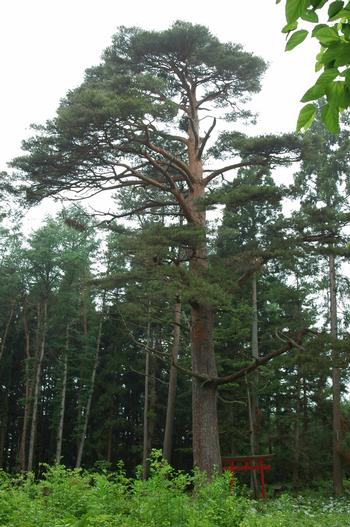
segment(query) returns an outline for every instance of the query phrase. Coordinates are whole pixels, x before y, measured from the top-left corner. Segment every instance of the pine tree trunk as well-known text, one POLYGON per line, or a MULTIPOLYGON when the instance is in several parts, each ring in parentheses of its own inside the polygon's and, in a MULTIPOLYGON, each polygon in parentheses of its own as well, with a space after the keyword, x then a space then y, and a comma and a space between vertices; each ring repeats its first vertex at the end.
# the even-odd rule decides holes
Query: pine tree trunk
POLYGON ((82 431, 78 445, 76 464, 76 468, 80 468, 82 460, 89 419, 90 415, 93 395, 94 391, 96 374, 99 360, 100 346, 101 344, 102 328, 104 312, 104 300, 103 302, 102 311, 98 331, 96 346, 95 358, 91 375, 89 392, 84 414, 83 417, 83 424, 82 431))
MULTIPOLYGON (((204 383, 202 379, 194 377, 192 381, 192 408, 193 452, 194 464, 211 476, 214 470, 221 471, 221 460, 218 429, 217 400, 217 388, 209 383, 204 383)), ((192 306, 192 326, 191 333, 192 355, 192 369, 195 374, 206 375, 213 377, 217 376, 213 345, 213 315, 212 311, 209 307, 201 305, 192 306)))
MULTIPOLYGON (((333 411, 333 485, 335 494, 338 496, 343 493, 343 471, 341 455, 342 438, 341 419, 341 372, 339 367, 334 366, 332 370, 332 389, 333 397, 332 401, 333 411)), ((334 255, 329 255, 329 281, 330 303, 330 311, 331 335, 335 341, 337 338, 337 309, 336 286, 335 259, 334 255)), ((337 360, 336 354, 333 351, 333 360, 337 360)))
POLYGON ((28 460, 28 464, 27 471, 32 471, 33 467, 34 452, 36 436, 38 415, 38 408, 41 385, 41 374, 44 355, 45 351, 45 347, 47 327, 47 302, 46 302, 38 309, 39 327, 40 326, 38 344, 36 369, 35 376, 33 394, 32 421, 29 441, 28 460))
POLYGON ((63 435, 64 423, 65 409, 66 395, 67 385, 68 363, 69 337, 69 324, 67 324, 66 331, 66 340, 63 361, 63 369, 62 380, 61 393, 59 415, 59 422, 57 432, 56 444, 56 448, 55 463, 58 464, 61 462, 62 451, 63 435))
MULTIPOLYGON (((217 405, 217 387, 209 382, 205 383, 195 375, 217 377, 217 372, 213 340, 214 314, 212 305, 203 303, 203 293, 198 301, 195 297, 191 303, 191 342, 192 370, 194 374, 192 381, 192 418, 193 452, 194 465, 207 473, 209 477, 216 471, 222 471, 219 439, 217 405)), ((201 181, 202 165, 196 167, 197 162, 193 161, 193 173, 197 175, 199 183, 193 186, 193 192, 189 198, 189 204, 198 227, 205 238, 205 212, 198 211, 197 201, 204 198, 204 187, 201 181)), ((190 272, 193 277, 202 277, 208 271, 208 258, 206 241, 199 241, 192 249, 192 254, 190 258, 190 272)))
POLYGON ((174 313, 174 329, 173 342, 171 354, 171 360, 169 378, 168 395, 167 404, 166 421, 164 434, 163 451, 163 455, 166 460, 171 463, 172 452, 173 448, 173 439, 174 427, 177 381, 177 369, 175 365, 179 355, 180 344, 181 302, 178 296, 175 306, 174 313))

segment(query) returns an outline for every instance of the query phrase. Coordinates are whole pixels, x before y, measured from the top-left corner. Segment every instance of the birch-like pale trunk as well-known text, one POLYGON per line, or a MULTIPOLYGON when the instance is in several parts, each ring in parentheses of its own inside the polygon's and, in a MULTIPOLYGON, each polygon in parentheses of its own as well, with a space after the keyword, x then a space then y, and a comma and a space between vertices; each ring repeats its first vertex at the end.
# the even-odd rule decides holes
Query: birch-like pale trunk
POLYGON ((64 423, 65 410, 66 396, 67 386, 68 364, 69 338, 69 324, 67 324, 66 329, 66 338, 64 354, 63 359, 63 364, 62 381, 60 402, 59 415, 59 420, 57 432, 56 443, 56 448, 55 463, 58 464, 61 462, 63 437, 64 423))
POLYGON ((38 315, 40 322, 40 326, 38 343, 39 347, 38 348, 33 393, 32 418, 29 442, 28 459, 28 465, 27 470, 31 471, 33 468, 34 451, 36 438, 38 415, 38 407, 41 388, 41 376, 43 360, 44 358, 47 328, 47 303, 46 300, 39 310, 38 315))
POLYGON ((174 425, 175 415, 176 396, 177 386, 177 369, 175 365, 178 359, 180 347, 181 321, 181 302, 180 297, 178 297, 175 304, 174 311, 174 321, 173 342, 171 354, 169 378, 166 420, 163 445, 163 455, 170 465, 172 456, 173 446, 174 425))
MULTIPOLYGON (((341 415, 341 371, 339 367, 333 365, 332 372, 332 395, 333 423, 333 485, 334 491, 337 496, 343 494, 343 469, 341 455, 342 440, 341 415)), ((336 282, 335 257, 332 253, 329 257, 329 284, 330 306, 330 319, 331 335, 335 341, 337 338, 338 329, 337 324, 337 305, 336 282)), ((333 351, 333 360, 337 360, 335 353, 333 351)))

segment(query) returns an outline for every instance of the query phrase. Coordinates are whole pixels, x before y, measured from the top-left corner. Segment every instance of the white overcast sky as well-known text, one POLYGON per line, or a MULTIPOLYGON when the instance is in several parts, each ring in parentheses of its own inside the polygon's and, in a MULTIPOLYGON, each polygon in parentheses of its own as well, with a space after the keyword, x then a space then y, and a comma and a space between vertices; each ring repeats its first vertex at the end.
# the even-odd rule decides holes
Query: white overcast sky
POLYGON ((165 29, 178 19, 206 25, 220 40, 241 43, 245 49, 261 56, 271 64, 265 76, 262 92, 254 98, 252 107, 260 113, 257 133, 288 131, 294 130, 300 104, 299 99, 314 80, 314 60, 317 44, 309 40, 291 52, 284 53, 285 36, 280 33, 284 23, 283 5, 275 5, 275 0, 217 0, 208 2, 193 0, 178 0, 171 2, 157 0, 0 0, 0 57, 2 74, 0 104, 0 170, 6 170, 6 162, 19 154, 21 140, 28 136, 30 123, 43 123, 46 119, 53 117, 59 101, 69 89, 73 88, 82 82, 85 68, 98 63, 103 49, 108 46, 112 35, 120 25, 144 27, 150 29, 165 29))

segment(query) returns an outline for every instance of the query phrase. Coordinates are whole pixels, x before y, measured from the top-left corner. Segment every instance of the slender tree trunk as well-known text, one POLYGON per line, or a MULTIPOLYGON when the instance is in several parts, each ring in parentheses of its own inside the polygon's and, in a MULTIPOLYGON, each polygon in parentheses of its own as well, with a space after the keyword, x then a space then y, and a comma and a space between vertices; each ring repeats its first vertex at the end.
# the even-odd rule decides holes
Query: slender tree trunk
POLYGON ((26 306, 25 304, 23 311, 24 336, 25 340, 25 395, 24 412, 23 421, 19 451, 19 465, 21 470, 24 471, 26 470, 26 455, 27 433, 29 419, 30 413, 30 408, 32 393, 32 380, 30 377, 30 361, 31 357, 30 352, 30 337, 28 319, 26 306))
POLYGON ((33 394, 32 421, 29 441, 28 460, 28 471, 31 471, 33 467, 34 452, 36 436, 38 416, 38 408, 41 385, 41 373, 45 349, 47 326, 47 303, 46 300, 39 311, 38 315, 40 322, 40 330, 39 347, 37 355, 37 360, 33 394))
POLYGON ((148 309, 147 335, 146 338, 145 371, 144 398, 143 425, 143 456, 142 460, 143 472, 143 479, 147 479, 148 475, 148 470, 149 444, 148 440, 149 436, 149 391, 150 385, 149 381, 150 377, 150 354, 149 350, 150 342, 151 329, 150 324, 150 306, 148 309))
POLYGON ((8 318, 1 341, 0 350, 0 361, 2 359, 6 345, 6 343, 10 327, 14 313, 15 309, 15 301, 13 301, 11 306, 10 313, 8 318))
MULTIPOLYGON (((157 412, 156 408, 157 400, 157 388, 156 381, 158 374, 158 362, 157 358, 153 355, 150 356, 149 381, 149 393, 148 416, 148 429, 147 448, 147 452, 150 453, 154 444, 155 429, 157 412)), ((157 348, 157 342, 156 345, 157 348)))
POLYGON ((300 379, 298 375, 296 390, 296 410, 295 414, 294 435, 294 457, 293 462, 292 483, 294 488, 299 488, 300 472, 300 464, 301 442, 301 398, 300 379))
POLYGON ((177 385, 177 369, 174 365, 178 359, 180 346, 180 340, 181 306, 181 302, 179 297, 178 297, 175 304, 174 315, 174 332, 173 339, 174 337, 171 353, 171 357, 168 392, 167 406, 165 430, 164 434, 163 451, 163 457, 171 464, 171 459, 173 447, 173 435, 174 429, 175 409, 177 385))
POLYGON ((67 385, 68 363, 69 339, 69 324, 67 324, 66 331, 66 340, 64 353, 63 360, 63 367, 62 380, 61 393, 59 415, 59 422, 57 432, 56 444, 56 448, 55 463, 58 464, 61 462, 63 435, 64 424, 65 408, 67 385))
MULTIPOLYGON (((247 395, 248 409, 249 422, 250 442, 250 451, 252 456, 256 455, 255 442, 255 434, 254 430, 255 422, 253 415, 252 399, 252 395, 247 377, 246 378, 247 395)), ((256 498, 258 498, 259 494, 259 488, 256 473, 256 471, 252 471, 251 476, 251 487, 253 491, 256 498)))
MULTIPOLYGON (((256 372, 251 376, 250 387, 247 380, 249 417, 250 429, 250 445, 251 455, 255 455, 257 452, 257 432, 258 400, 257 391, 258 373, 256 372)), ((259 358, 258 333, 258 320, 257 297, 257 282, 256 273, 254 273, 252 281, 252 308, 253 313, 252 328, 252 357, 254 361, 259 358)), ((251 478, 251 485, 256 497, 259 495, 259 490, 256 471, 252 471, 251 478)))
POLYGON ((99 324, 98 331, 96 346, 95 358, 91 375, 89 392, 84 414, 83 417, 83 424, 82 431, 79 442, 78 447, 76 463, 76 468, 80 468, 81 465, 86 436, 91 409, 92 400, 94 391, 96 374, 99 360, 100 346, 101 344, 102 328, 104 313, 104 300, 103 303, 101 317, 99 324))
POLYGON ((114 412, 113 397, 112 400, 109 415, 109 424, 107 440, 107 451, 106 458, 108 462, 111 462, 112 458, 113 437, 113 420, 114 412))
POLYGON ((8 428, 8 416, 9 418, 8 411, 8 394, 6 390, 3 394, 2 400, 0 401, 1 405, 0 420, 0 468, 5 468, 5 459, 6 461, 5 452, 5 447, 8 428))
MULTIPOLYGON (((332 401, 333 409, 333 485, 335 494, 339 496, 343 493, 343 471, 341 455, 342 440, 341 417, 341 369, 335 365, 332 370, 332 387, 333 397, 332 401)), ((331 335, 335 341, 337 338, 337 308, 336 285, 335 260, 335 256, 331 254, 329 257, 329 279, 330 301, 330 315, 331 335)), ((336 363, 337 359, 336 354, 333 351, 333 359, 336 363)))

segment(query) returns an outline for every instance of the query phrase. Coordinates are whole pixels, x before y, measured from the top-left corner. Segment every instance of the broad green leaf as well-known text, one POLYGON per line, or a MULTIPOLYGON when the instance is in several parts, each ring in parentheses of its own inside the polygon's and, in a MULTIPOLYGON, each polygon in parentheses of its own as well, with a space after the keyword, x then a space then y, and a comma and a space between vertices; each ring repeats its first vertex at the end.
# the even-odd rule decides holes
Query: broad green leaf
POLYGON ((319 86, 323 86, 325 87, 336 78, 339 74, 339 72, 337 68, 332 68, 325 71, 320 75, 315 84, 319 86))
POLYGON ((308 104, 302 108, 299 114, 297 122, 297 126, 296 130, 297 132, 301 130, 303 128, 304 130, 308 129, 311 125, 314 119, 316 114, 317 108, 315 104, 308 104))
POLYGON ((282 33, 288 33, 295 30, 297 28, 298 24, 297 22, 292 22, 292 23, 285 25, 282 30, 282 33))
POLYGON ((276 4, 279 4, 281 1, 282 0, 276 0, 276 4))
POLYGON ((312 10, 308 10, 304 12, 304 13, 301 17, 303 20, 308 21, 313 23, 317 23, 319 19, 318 20, 318 15, 312 10))
POLYGON ((309 3, 308 0, 287 0, 286 2, 286 6, 285 10, 287 23, 295 22, 304 12, 307 8, 309 3))
POLYGON ((335 133, 338 133, 340 129, 339 128, 339 108, 333 104, 329 104, 327 103, 321 110, 321 118, 323 122, 329 130, 335 133))
POLYGON ((340 38, 336 30, 333 28, 323 25, 318 25, 313 31, 311 36, 316 37, 323 46, 328 46, 334 43, 336 43, 340 42, 340 38))
POLYGON ((308 34, 308 30, 299 30, 291 35, 291 36, 287 42, 285 49, 285 51, 288 51, 293 49, 298 45, 304 41, 308 34))
POLYGON ((331 46, 325 51, 323 55, 320 59, 319 62, 325 65, 334 64, 332 65, 338 67, 340 66, 349 65, 350 61, 350 43, 337 42, 331 46))
POLYGON ((329 18, 329 21, 334 21, 340 19, 349 19, 350 17, 350 10, 348 9, 341 9, 341 10, 336 13, 336 14, 329 18))
POLYGON ((329 19, 330 19, 335 15, 343 8, 344 4, 344 2, 340 0, 337 0, 333 2, 329 5, 328 12, 329 19))
POLYGON ((316 82, 315 85, 310 88, 302 97, 301 102, 307 102, 313 100, 319 99, 321 97, 326 94, 326 91, 329 86, 339 74, 338 70, 333 68, 325 71, 320 76, 316 82))
POLYGON ((306 91, 301 99, 301 102, 306 102, 318 99, 324 95, 326 90, 323 86, 317 86, 317 84, 316 84, 310 88, 306 91))
POLYGON ((327 93, 327 99, 330 105, 336 106, 340 109, 343 110, 349 106, 350 102, 349 94, 349 90, 347 86, 345 81, 337 81, 330 84, 327 88, 326 95, 327 93))
POLYGON ((319 9, 323 7, 328 0, 311 0, 311 4, 314 9, 319 9))

